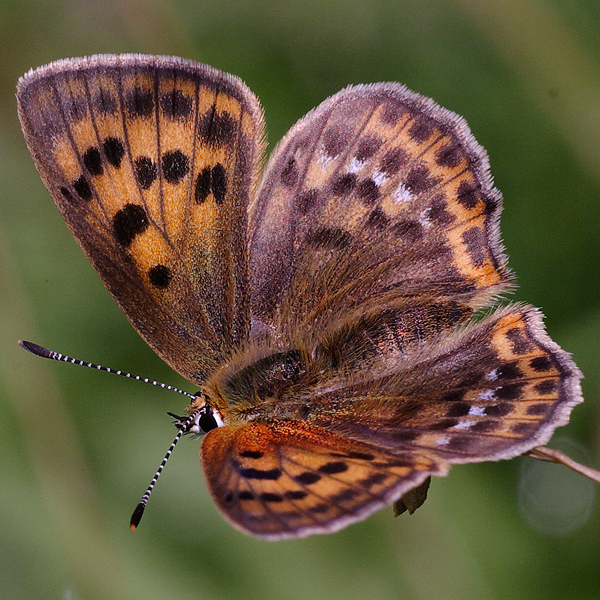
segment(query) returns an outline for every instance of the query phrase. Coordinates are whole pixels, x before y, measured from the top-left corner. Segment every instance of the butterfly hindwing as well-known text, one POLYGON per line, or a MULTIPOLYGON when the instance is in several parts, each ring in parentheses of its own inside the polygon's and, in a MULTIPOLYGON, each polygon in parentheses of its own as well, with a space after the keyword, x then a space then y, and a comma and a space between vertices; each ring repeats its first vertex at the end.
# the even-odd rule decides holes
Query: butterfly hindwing
POLYGON ((19 113, 27 141, 37 167, 67 224, 128 318, 153 349, 177 371, 199 384, 230 351, 246 339, 249 326, 249 302, 246 251, 247 207, 262 150, 263 122, 258 100, 239 79, 206 66, 175 58, 126 56, 63 60, 29 73, 18 84, 19 113))
POLYGON ((349 87, 328 99, 297 123, 274 151, 261 184, 257 201, 251 208, 250 274, 253 292, 252 304, 255 320, 280 335, 308 327, 331 327, 337 321, 395 306, 408 307, 424 303, 453 301, 472 308, 480 307, 507 287, 510 280, 499 238, 498 222, 501 205, 500 193, 493 188, 485 151, 475 141, 463 119, 396 83, 349 87))
POLYGON ((445 461, 431 456, 425 451, 396 456, 384 453, 372 446, 354 441, 299 421, 285 424, 264 425, 252 423, 238 427, 223 427, 209 432, 202 443, 201 458, 210 491, 218 507, 231 522, 242 530, 267 539, 279 539, 335 531, 368 515, 402 496, 404 492, 420 484, 431 474, 444 475, 448 469, 445 461))

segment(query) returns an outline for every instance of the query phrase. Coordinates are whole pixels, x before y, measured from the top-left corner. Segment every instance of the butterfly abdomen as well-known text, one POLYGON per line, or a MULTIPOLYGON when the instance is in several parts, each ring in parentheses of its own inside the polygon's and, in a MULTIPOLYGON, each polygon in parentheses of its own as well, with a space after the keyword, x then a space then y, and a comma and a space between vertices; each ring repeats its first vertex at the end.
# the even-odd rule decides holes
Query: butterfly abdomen
POLYGON ((414 305, 409 308, 388 309, 345 323, 332 334, 325 337, 319 346, 319 351, 327 356, 332 369, 341 373, 356 373, 368 369, 372 370, 385 364, 386 368, 421 351, 423 347, 432 343, 441 335, 455 328, 466 320, 473 312, 469 307, 452 302, 448 303, 414 305))

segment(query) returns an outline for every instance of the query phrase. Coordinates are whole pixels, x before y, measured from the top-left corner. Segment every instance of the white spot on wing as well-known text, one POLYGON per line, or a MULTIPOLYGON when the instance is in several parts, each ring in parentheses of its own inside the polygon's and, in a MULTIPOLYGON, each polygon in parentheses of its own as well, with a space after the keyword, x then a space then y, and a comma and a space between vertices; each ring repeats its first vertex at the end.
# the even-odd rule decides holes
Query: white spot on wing
POLYGON ((320 166, 325 170, 328 170, 331 164, 334 160, 334 158, 330 156, 322 150, 319 154, 317 161, 320 166))
POLYGON ((362 169, 365 163, 361 161, 360 161, 355 157, 353 157, 350 163, 348 170, 351 173, 356 173, 362 169))
POLYGON ((472 416, 485 416, 485 407, 473 406, 471 406, 469 410, 468 414, 472 416))
POLYGON ((378 187, 380 187, 386 182, 388 178, 385 174, 380 171, 375 171, 373 174, 372 178, 375 183, 378 187))
POLYGON ((422 211, 419 216, 419 221, 424 228, 429 228, 431 225, 430 214, 430 210, 429 208, 422 211))
POLYGON ((410 191, 401 183, 396 190, 390 195, 397 203, 402 204, 411 201, 412 195, 410 191))

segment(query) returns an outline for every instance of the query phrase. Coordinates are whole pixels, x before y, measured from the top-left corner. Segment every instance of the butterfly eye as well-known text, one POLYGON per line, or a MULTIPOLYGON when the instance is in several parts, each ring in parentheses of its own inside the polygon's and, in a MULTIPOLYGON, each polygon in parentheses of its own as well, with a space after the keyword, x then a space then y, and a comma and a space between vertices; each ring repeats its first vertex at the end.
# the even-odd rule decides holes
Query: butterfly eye
POLYGON ((207 432, 218 427, 217 421, 212 413, 207 413, 205 414, 201 414, 198 423, 201 430, 206 433, 207 432))
POLYGON ((225 425, 218 410, 214 409, 208 405, 204 409, 199 412, 190 429, 189 432, 199 435, 205 434, 212 430, 225 425))

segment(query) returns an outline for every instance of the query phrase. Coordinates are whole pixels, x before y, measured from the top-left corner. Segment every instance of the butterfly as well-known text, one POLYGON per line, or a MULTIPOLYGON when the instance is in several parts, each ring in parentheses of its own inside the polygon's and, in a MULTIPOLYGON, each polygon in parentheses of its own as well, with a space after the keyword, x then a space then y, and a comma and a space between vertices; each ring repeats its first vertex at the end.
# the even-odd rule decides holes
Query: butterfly
POLYGON ((296 123, 276 147, 261 175, 265 139, 263 113, 257 98, 239 78, 207 66, 172 56, 103 55, 59 61, 29 72, 18 83, 18 109, 24 135, 38 171, 73 235, 133 326, 161 358, 201 391, 193 396, 185 417, 174 417, 181 433, 204 434, 199 453, 210 492, 221 513, 239 530, 270 540, 336 531, 394 502, 398 512, 415 505, 410 494, 422 492, 431 476, 445 476, 450 465, 513 458, 547 442, 581 399, 581 374, 569 355, 548 337, 539 311, 524 303, 496 307, 496 300, 513 285, 500 237, 501 194, 493 186, 486 152, 475 140, 463 118, 395 82, 350 86, 324 101, 296 123))

